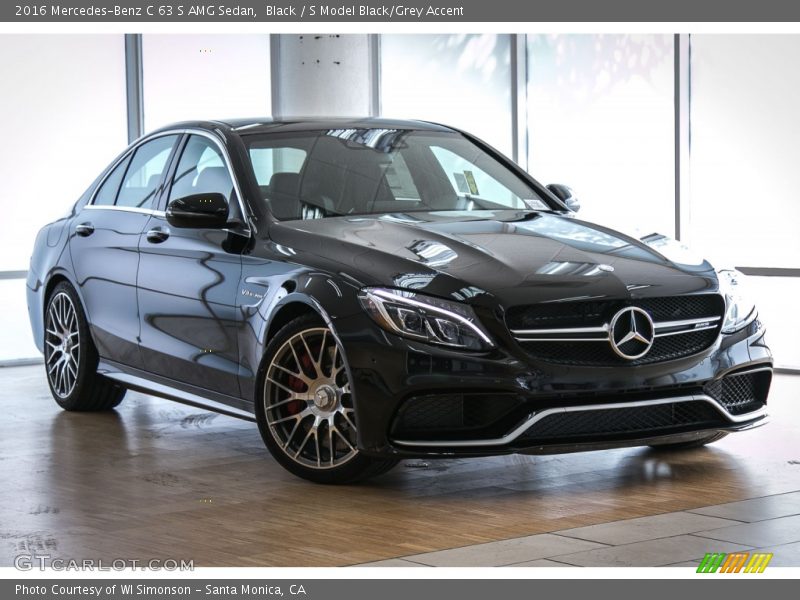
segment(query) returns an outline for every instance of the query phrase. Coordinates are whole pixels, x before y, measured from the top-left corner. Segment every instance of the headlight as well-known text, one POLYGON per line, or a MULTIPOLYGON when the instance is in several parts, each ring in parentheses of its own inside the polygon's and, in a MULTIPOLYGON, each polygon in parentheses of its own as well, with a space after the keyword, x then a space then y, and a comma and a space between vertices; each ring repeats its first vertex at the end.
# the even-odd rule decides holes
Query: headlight
POLYGON ((474 312, 470 306, 412 292, 377 288, 364 288, 359 295, 361 303, 370 316, 383 328, 392 333, 425 342, 472 350, 485 350, 494 346, 489 336, 481 326, 474 312))
POLYGON ((720 289, 725 298, 726 306, 726 311, 721 333, 729 334, 737 332, 754 320, 757 314, 753 302, 746 293, 743 274, 735 270, 720 270, 718 274, 720 289))

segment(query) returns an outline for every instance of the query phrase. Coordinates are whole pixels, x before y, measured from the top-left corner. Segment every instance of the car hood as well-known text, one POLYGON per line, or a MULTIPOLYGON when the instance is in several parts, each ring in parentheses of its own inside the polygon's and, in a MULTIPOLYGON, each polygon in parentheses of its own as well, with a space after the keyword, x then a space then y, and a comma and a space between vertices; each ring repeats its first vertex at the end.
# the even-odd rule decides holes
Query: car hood
POLYGON ((340 217, 278 223, 270 228, 270 239, 303 264, 342 274, 357 285, 378 285, 411 289, 440 296, 478 302, 489 297, 499 298, 504 304, 604 297, 622 298, 672 295, 717 290, 717 280, 713 269, 707 261, 672 260, 665 255, 664 236, 655 238, 660 242, 652 245, 612 230, 567 216, 550 213, 521 211, 439 212, 340 217))

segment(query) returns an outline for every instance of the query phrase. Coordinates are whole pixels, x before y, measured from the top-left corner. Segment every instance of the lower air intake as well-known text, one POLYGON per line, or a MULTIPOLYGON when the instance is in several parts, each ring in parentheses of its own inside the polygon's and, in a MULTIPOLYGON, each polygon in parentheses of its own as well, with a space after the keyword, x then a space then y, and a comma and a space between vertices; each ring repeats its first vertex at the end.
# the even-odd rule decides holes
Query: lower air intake
POLYGON ((600 438, 604 436, 615 437, 624 436, 639 437, 663 434, 680 430, 706 427, 724 426, 728 423, 712 405, 703 401, 680 401, 646 406, 633 406, 622 408, 586 410, 552 414, 535 423, 522 435, 525 440, 571 440, 585 437, 600 438))
POLYGON ((514 416, 524 404, 524 400, 517 395, 504 393, 454 393, 450 394, 440 394, 422 395, 409 398, 401 407, 393 423, 392 436, 403 439, 457 439, 467 437, 487 438, 504 433, 506 429, 518 421, 519 415, 514 416))
POLYGON ((772 374, 770 370, 762 370, 729 375, 717 380, 707 383, 704 387, 704 392, 722 404, 731 414, 738 415, 757 410, 765 404, 771 381, 772 374))

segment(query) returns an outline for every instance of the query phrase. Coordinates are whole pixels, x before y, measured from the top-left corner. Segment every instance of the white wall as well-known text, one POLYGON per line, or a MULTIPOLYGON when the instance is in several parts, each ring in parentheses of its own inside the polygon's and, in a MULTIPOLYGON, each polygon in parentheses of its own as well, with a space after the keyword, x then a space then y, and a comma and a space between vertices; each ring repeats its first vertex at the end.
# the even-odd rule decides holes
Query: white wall
POLYGON ((144 114, 146 132, 178 121, 270 116, 271 112, 270 61, 269 35, 213 35, 147 34, 142 37, 144 114))

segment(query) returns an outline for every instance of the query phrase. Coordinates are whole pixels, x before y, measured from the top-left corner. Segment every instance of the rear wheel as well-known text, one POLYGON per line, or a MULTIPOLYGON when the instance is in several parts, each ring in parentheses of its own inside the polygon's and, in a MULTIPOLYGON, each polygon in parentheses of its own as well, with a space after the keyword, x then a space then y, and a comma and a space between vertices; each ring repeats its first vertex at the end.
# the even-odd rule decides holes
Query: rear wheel
POLYGON ((48 383, 53 397, 63 409, 73 411, 98 411, 111 409, 121 402, 125 394, 125 389, 97 373, 98 355, 76 292, 68 282, 60 282, 53 290, 49 298, 45 315, 44 354, 48 383))
POLYGON ((354 401, 342 348, 327 327, 316 317, 310 315, 297 318, 282 328, 268 346, 265 355, 262 394, 256 410, 259 429, 267 447, 280 464, 295 475, 318 483, 339 484, 352 483, 386 472, 398 462, 393 459, 377 459, 365 456, 357 449, 357 430, 354 401))
POLYGON ((678 450, 698 448, 717 441, 727 436, 729 432, 716 432, 694 440, 683 442, 659 444, 657 445, 651 445, 651 447, 655 449, 678 450))

